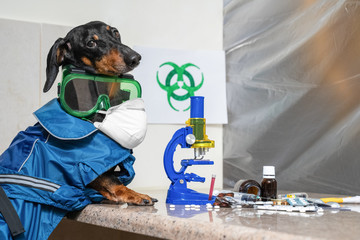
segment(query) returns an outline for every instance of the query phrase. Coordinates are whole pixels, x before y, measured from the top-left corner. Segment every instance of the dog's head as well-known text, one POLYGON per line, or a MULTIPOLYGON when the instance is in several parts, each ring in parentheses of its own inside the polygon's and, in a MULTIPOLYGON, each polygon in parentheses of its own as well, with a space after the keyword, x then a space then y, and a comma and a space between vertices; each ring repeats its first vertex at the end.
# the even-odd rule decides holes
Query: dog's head
POLYGON ((122 74, 132 70, 139 64, 141 57, 139 54, 127 46, 121 43, 121 38, 117 29, 99 21, 95 21, 77 27, 73 29, 67 34, 65 38, 59 38, 50 49, 47 59, 46 80, 43 91, 46 92, 50 89, 54 82, 59 71, 60 65, 70 64, 83 69, 91 73, 109 75, 114 76, 122 74))

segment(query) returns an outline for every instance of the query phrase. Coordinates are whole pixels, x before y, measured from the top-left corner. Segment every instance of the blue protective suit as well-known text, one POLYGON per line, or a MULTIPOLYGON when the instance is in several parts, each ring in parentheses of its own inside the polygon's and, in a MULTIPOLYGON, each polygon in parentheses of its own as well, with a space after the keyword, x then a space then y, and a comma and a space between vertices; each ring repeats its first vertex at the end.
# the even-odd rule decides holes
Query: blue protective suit
MULTIPOLYGON (((67 212, 81 209, 93 202, 100 202, 104 198, 94 190, 85 187, 100 175, 118 164, 120 168, 119 180, 126 185, 131 182, 135 174, 133 168, 134 158, 130 150, 122 147, 95 128, 92 123, 80 119, 72 116, 63 111, 56 98, 54 99, 34 113, 39 122, 18 134, 9 147, 0 157, 0 183, 16 210, 26 231, 14 239, 47 239, 51 233, 67 212)), ((12 239, 7 225, 0 213, 0 239, 12 239)))

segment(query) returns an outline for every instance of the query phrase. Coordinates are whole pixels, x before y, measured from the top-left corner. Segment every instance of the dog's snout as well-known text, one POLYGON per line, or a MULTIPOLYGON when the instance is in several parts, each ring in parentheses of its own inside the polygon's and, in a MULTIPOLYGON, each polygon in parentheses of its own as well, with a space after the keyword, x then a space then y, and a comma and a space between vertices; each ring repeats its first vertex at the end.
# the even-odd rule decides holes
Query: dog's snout
POLYGON ((139 64, 141 59, 141 55, 140 55, 136 53, 132 54, 125 59, 126 64, 130 67, 133 68, 137 67, 139 64))

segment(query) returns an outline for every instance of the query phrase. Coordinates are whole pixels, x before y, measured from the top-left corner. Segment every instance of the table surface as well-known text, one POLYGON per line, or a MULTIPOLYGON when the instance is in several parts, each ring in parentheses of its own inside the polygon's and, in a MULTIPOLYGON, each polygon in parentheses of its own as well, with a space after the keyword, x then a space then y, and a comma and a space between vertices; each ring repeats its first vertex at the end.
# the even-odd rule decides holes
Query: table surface
MULTIPOLYGON (((110 204, 94 204, 87 206, 84 210, 70 215, 69 218, 82 222, 96 225, 160 238, 171 239, 282 239, 360 239, 360 204, 345 204, 341 206, 353 209, 350 212, 337 209, 324 209, 324 211, 302 213, 298 212, 286 212, 257 210, 252 208, 225 208, 208 210, 205 205, 198 208, 187 208, 183 205, 176 205, 175 208, 165 203, 166 195, 166 190, 142 191, 159 200, 154 206, 129 206, 125 204, 114 205, 110 204)), ((309 198, 327 197, 330 195, 318 194, 309 194, 309 198)))

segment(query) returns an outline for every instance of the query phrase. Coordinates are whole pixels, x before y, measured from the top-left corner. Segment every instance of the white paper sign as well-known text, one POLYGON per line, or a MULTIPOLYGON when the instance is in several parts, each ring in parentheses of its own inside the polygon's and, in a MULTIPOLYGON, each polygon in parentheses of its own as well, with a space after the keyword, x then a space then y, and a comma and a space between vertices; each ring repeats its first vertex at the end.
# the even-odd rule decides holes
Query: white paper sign
POLYGON ((225 80, 225 55, 223 51, 201 51, 179 50, 152 48, 138 46, 133 49, 142 55, 142 59, 140 64, 132 73, 137 81, 139 81, 142 87, 142 96, 145 102, 148 119, 149 123, 169 124, 178 123, 183 124, 186 120, 190 118, 190 96, 204 96, 204 117, 207 123, 214 124, 223 124, 227 123, 226 93, 225 80))

